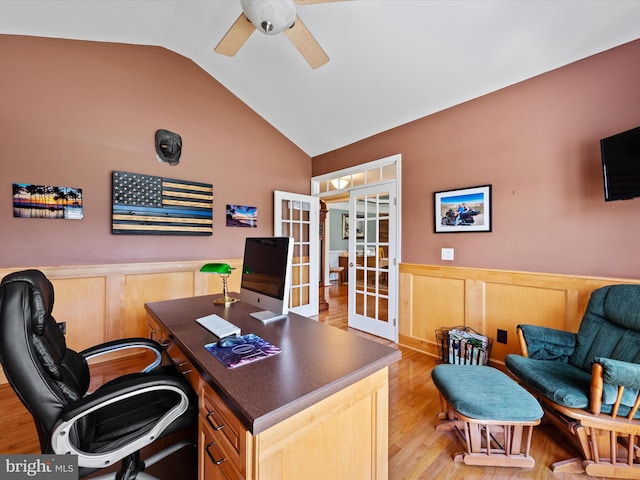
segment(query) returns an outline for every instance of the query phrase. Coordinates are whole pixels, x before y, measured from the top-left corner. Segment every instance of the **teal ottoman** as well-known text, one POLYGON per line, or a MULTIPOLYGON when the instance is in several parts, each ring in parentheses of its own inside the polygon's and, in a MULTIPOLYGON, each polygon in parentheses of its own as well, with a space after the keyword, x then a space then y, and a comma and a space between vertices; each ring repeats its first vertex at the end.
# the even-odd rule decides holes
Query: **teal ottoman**
POLYGON ((466 446, 466 452, 455 456, 456 461, 460 460, 469 465, 516 467, 532 468, 536 462, 530 455, 530 449, 533 427, 539 424, 543 413, 542 408, 534 397, 504 373, 492 367, 482 366, 442 364, 436 366, 432 371, 432 378, 440 394, 441 410, 439 418, 445 421, 437 426, 436 430, 455 430, 461 435, 466 446))

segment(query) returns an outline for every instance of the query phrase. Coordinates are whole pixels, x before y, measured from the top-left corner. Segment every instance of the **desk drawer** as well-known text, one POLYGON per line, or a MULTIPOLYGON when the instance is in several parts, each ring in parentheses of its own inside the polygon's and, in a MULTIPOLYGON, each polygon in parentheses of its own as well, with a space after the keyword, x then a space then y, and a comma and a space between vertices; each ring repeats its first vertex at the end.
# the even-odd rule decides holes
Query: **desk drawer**
POLYGON ((167 331, 162 327, 158 325, 156 321, 149 317, 147 317, 147 334, 148 338, 156 341, 165 347, 170 343, 169 335, 167 331))
POLYGON ((150 317, 147 317, 147 331, 149 338, 158 342, 164 347, 163 364, 167 362, 167 356, 169 361, 175 365, 178 370, 187 380, 193 388, 195 392, 199 392, 199 375, 197 371, 187 359, 186 355, 181 350, 172 340, 167 330, 162 327, 150 317))
POLYGON ((238 465, 233 461, 234 454, 229 451, 229 444, 223 438, 219 431, 213 430, 210 425, 204 417, 200 414, 199 423, 199 441, 198 439, 200 462, 199 461, 200 480, 244 480, 245 477, 239 472, 238 465))
POLYGON ((188 361, 186 356, 173 342, 169 341, 168 345, 166 346, 165 350, 175 365, 177 369, 187 380, 195 391, 198 392, 199 388, 199 374, 192 364, 192 363, 188 361))
POLYGON ((200 414, 201 422, 209 428, 214 440, 223 448, 228 455, 230 460, 242 474, 246 473, 245 463, 246 461, 246 453, 247 431, 239 420, 217 394, 206 383, 202 387, 200 398, 200 414))

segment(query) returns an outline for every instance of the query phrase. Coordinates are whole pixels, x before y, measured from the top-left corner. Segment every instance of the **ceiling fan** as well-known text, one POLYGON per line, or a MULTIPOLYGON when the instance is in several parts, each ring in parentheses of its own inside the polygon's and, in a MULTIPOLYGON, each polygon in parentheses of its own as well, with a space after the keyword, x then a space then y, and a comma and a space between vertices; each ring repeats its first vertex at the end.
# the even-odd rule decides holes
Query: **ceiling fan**
POLYGON ((215 48, 214 52, 228 56, 234 56, 244 44, 255 29, 267 35, 274 35, 284 32, 296 48, 300 52, 313 70, 330 61, 328 56, 301 20, 297 15, 295 4, 304 4, 326 3, 343 0, 240 0, 243 11, 235 22, 215 48))

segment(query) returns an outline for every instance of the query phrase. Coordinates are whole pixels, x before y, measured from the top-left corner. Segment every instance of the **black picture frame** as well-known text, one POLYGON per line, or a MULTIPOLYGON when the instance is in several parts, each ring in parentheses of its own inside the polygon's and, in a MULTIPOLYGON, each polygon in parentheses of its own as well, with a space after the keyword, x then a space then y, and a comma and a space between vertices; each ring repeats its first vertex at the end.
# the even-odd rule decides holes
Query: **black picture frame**
POLYGON ((440 233, 492 232, 492 185, 478 186, 434 192, 434 233, 440 233))

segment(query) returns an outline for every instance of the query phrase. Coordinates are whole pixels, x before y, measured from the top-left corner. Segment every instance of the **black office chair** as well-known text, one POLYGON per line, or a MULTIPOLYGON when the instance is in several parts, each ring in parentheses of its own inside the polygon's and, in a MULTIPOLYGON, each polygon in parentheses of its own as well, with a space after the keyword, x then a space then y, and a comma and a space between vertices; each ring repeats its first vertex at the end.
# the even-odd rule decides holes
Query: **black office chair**
MULTIPOLYGON (((79 473, 82 478, 122 460, 121 470, 109 477, 118 479, 151 478, 143 470, 149 463, 140 460, 139 450, 163 437, 195 425, 197 414, 197 402, 193 390, 173 367, 160 367, 162 346, 152 340, 140 338, 109 342, 78 353, 66 347, 65 336, 51 314, 54 302, 53 286, 43 273, 37 270, 27 270, 7 275, 0 284, 0 360, 7 378, 20 399, 32 415, 38 432, 41 452, 45 454, 74 454, 78 456, 79 473), (90 374, 87 361, 90 357, 124 348, 147 348, 157 353, 154 362, 143 372, 127 374, 108 382, 89 395, 90 374)), ((188 441, 170 446, 165 453, 170 454, 187 444, 194 444, 188 441)), ((156 454, 153 461, 163 458, 163 454, 156 454)))

